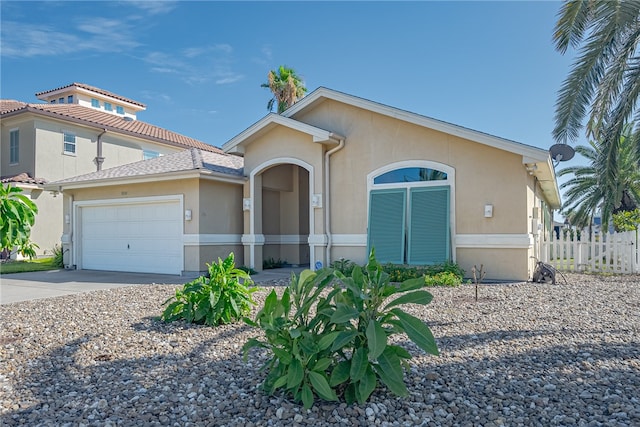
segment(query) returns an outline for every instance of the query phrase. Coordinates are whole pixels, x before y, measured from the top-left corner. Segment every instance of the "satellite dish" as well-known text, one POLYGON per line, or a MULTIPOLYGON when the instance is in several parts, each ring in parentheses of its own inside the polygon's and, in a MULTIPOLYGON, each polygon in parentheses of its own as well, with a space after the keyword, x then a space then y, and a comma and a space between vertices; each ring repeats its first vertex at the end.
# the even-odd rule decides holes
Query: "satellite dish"
POLYGON ((549 151, 551 156, 554 161, 558 163, 563 161, 567 161, 573 158, 575 154, 575 150, 570 146, 566 144, 560 143, 561 144, 556 144, 550 147, 549 151))

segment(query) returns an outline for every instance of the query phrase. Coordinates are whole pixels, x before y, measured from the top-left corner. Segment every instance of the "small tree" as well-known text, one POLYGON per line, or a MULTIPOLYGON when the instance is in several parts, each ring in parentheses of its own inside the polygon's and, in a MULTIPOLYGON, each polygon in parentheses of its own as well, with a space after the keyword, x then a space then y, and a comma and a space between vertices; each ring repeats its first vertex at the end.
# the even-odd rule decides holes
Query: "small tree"
POLYGON ((14 249, 23 255, 32 258, 36 255, 35 250, 39 247, 30 240, 31 229, 35 222, 35 217, 38 211, 37 207, 33 201, 21 193, 23 189, 7 184, 6 187, 3 183, 0 187, 0 247, 5 250, 10 254, 14 249))

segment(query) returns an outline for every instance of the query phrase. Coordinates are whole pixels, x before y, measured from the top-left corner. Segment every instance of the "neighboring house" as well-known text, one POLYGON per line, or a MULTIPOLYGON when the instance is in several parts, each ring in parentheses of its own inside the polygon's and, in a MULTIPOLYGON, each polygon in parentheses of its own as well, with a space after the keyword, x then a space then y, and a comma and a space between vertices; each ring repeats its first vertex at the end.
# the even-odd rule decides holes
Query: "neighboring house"
POLYGON ((60 243, 64 221, 71 220, 63 217, 62 197, 57 198, 44 189, 44 184, 90 172, 177 152, 192 147, 220 153, 219 149, 200 141, 137 120, 137 113, 147 108, 144 104, 85 84, 74 83, 67 86, 35 94, 43 103, 28 103, 12 100, 0 100, 0 163, 2 183, 9 183, 21 187, 37 205, 39 210, 31 236, 32 240, 40 246, 39 254, 51 251, 54 245, 60 243))
POLYGON ((165 242, 154 246, 173 251, 171 273, 205 270, 205 263, 234 250, 237 262, 260 270, 265 259, 274 258, 300 265, 325 266, 342 257, 363 264, 373 246, 379 261, 423 265, 455 260, 470 274, 471 267, 483 265, 488 279, 525 280, 531 277, 539 249, 540 233, 552 231, 552 210, 560 207, 560 197, 551 159, 547 151, 415 114, 321 87, 280 115, 269 114, 221 147, 230 155, 206 156, 200 151, 191 151, 193 158, 203 155, 202 167, 197 161, 179 170, 168 170, 156 159, 138 163, 135 174, 128 174, 129 165, 54 183, 50 186, 64 192, 66 214, 72 219, 65 226, 70 265, 82 268, 158 271, 150 258, 137 257, 138 262, 116 267, 91 244, 100 230, 111 230, 103 247, 113 244, 113 253, 134 251, 133 243, 166 228, 174 230, 165 242), (148 212, 162 212, 156 224, 135 238, 131 233, 145 224, 148 212), (130 228, 118 228, 115 218, 132 218, 130 228))

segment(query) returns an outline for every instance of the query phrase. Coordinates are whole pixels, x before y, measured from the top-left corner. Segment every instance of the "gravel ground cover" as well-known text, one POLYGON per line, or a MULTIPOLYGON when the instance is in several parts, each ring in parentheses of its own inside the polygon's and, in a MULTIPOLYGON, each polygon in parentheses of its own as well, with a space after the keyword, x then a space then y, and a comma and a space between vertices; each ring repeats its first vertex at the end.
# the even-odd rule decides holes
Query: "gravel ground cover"
MULTIPOLYGON (((258 387, 264 376, 259 370, 265 356, 254 352, 244 364, 240 350, 245 340, 261 332, 242 324, 214 328, 181 323, 165 324, 155 319, 161 313, 161 303, 173 293, 173 285, 141 285, 0 306, 0 425, 87 426, 130 425, 221 426, 332 425, 379 426, 550 426, 554 425, 611 426, 640 426, 640 276, 602 276, 571 274, 558 285, 523 283, 479 286, 479 302, 474 300, 474 286, 431 289, 435 300, 427 307, 413 306, 407 309, 429 323, 442 353, 439 357, 425 355, 408 340, 402 341, 414 356, 406 379, 411 396, 399 399, 379 387, 366 405, 349 405, 319 401, 308 411, 280 395, 266 396, 258 387)), ((257 298, 262 301, 272 285, 281 289, 282 282, 265 283, 257 298)))

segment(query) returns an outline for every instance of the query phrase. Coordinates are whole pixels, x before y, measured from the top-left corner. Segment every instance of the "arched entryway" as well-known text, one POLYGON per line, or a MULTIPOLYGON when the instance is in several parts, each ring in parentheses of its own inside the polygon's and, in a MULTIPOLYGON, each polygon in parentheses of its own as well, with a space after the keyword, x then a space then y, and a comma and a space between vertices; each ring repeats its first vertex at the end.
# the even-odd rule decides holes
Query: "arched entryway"
POLYGON ((249 233, 242 236, 245 247, 245 259, 252 268, 261 270, 265 262, 283 262, 287 265, 309 267, 312 262, 312 249, 309 242, 309 235, 314 226, 311 202, 311 184, 313 180, 313 167, 298 159, 275 159, 259 166, 250 175, 250 200, 245 202, 245 209, 249 206, 249 233))

